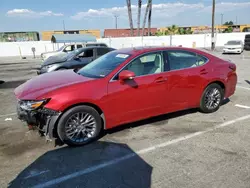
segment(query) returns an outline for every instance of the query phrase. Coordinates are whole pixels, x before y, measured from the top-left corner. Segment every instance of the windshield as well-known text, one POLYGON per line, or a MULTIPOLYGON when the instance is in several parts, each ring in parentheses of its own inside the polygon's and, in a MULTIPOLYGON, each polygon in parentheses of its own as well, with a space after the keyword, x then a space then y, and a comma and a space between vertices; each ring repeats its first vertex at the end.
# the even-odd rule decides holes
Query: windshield
POLYGON ((80 52, 80 49, 77 49, 71 52, 67 53, 65 57, 68 59, 66 60, 70 60, 80 53, 82 50, 80 52))
POLYGON ((241 44, 240 41, 228 41, 227 44, 230 45, 240 45, 241 44))
POLYGON ((99 78, 105 77, 117 67, 125 61, 130 55, 130 54, 119 53, 115 51, 112 51, 98 58, 84 67, 78 71, 78 74, 88 77, 99 78))
POLYGON ((62 51, 65 46, 63 46, 61 47, 57 50, 57 52, 62 51))

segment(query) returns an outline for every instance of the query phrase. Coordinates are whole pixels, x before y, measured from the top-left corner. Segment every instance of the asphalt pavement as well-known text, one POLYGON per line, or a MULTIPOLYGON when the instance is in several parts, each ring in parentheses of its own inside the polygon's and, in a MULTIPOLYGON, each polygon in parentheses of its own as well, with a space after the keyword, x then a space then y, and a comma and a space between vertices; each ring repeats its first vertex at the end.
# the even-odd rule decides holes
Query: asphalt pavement
POLYGON ((15 98, 13 94, 13 89, 28 79, 36 76, 36 68, 40 66, 41 60, 37 59, 22 60, 15 58, 0 59, 0 77, 5 83, 0 84, 0 140, 0 187, 70 187, 99 188, 103 187, 116 188, 134 187, 138 188, 159 187, 190 187, 212 188, 210 187, 233 188, 237 187, 249 188, 250 182, 250 80, 249 72, 250 68, 250 52, 245 52, 240 55, 223 55, 219 52, 212 52, 216 55, 232 60, 237 66, 238 81, 236 93, 223 103, 219 111, 212 114, 203 114, 194 109, 169 114, 130 124, 109 131, 98 141, 83 147, 70 148, 66 146, 57 147, 51 142, 47 142, 35 132, 29 129, 15 117, 15 98))

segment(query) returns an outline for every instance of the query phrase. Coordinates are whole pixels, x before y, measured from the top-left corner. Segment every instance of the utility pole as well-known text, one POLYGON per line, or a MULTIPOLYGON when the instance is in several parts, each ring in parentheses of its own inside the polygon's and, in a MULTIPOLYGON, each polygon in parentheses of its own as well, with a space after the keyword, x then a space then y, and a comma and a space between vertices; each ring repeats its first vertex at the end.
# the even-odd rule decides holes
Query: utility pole
POLYGON ((65 23, 63 19, 63 28, 65 32, 65 23))
POLYGON ((238 20, 236 15, 236 20, 235 25, 237 25, 238 20))
POLYGON ((223 25, 223 15, 225 14, 221 14, 221 25, 223 25))
POLYGON ((118 15, 114 15, 115 19, 115 27, 117 30, 117 19, 119 16, 118 15))
POLYGON ((215 43, 214 32, 214 28, 215 14, 215 0, 213 0, 212 11, 212 28, 211 43, 211 50, 214 50, 215 48, 215 43))

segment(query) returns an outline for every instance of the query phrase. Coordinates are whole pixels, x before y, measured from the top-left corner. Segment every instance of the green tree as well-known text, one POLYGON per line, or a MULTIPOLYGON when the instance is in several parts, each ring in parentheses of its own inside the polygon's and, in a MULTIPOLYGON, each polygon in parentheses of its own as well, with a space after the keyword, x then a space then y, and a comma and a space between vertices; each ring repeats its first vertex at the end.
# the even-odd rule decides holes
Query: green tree
POLYGON ((173 35, 178 34, 178 26, 174 25, 170 26, 172 27, 168 27, 168 30, 164 33, 167 35, 173 35))
POLYGON ((234 25, 233 21, 228 21, 223 24, 224 25, 234 25))
POLYGON ((232 33, 233 32, 233 28, 231 26, 227 28, 222 32, 225 33, 232 33))

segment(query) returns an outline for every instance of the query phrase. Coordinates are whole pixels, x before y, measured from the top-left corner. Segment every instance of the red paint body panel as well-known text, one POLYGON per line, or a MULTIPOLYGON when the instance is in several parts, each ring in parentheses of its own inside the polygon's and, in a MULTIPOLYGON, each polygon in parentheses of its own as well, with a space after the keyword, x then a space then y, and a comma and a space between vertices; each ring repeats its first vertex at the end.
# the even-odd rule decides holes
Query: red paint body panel
POLYGON ((102 111, 105 117, 106 123, 106 129, 114 127, 121 124, 135 121, 162 114, 199 106, 201 96, 207 85, 213 82, 219 82, 225 85, 225 99, 234 94, 237 81, 236 71, 232 70, 233 63, 227 62, 203 51, 187 48, 171 47, 148 47, 146 48, 132 48, 117 50, 120 53, 129 53, 131 56, 104 78, 93 79, 81 76, 71 70, 54 72, 38 76, 28 81, 14 90, 15 94, 18 99, 34 100, 46 98, 52 98, 45 107, 55 110, 63 112, 72 106, 78 104, 89 103, 99 107, 102 111), (170 50, 186 50, 200 54, 208 58, 209 62, 201 66, 192 68, 164 72, 155 74, 136 77, 132 80, 125 82, 125 83, 118 80, 110 80, 117 72, 134 58, 144 53, 153 51, 170 50))

